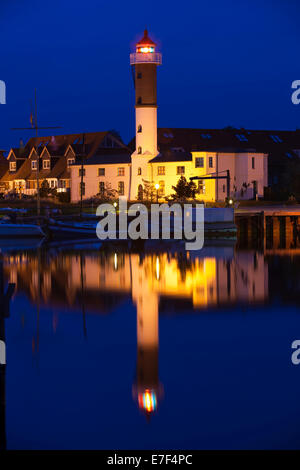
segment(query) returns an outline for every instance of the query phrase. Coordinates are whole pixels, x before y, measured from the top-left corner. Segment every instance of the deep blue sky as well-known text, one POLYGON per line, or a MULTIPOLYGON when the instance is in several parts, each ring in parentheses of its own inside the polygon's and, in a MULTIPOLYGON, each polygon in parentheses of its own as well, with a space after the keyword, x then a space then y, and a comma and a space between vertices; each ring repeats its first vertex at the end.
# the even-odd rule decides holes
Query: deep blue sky
POLYGON ((248 0, 175 1, 165 0, 146 2, 137 1, 61 0, 1 0, 0 13, 1 64, 0 79, 7 83, 7 105, 0 105, 0 149, 18 144, 20 136, 26 141, 30 134, 25 132, 12 132, 9 128, 29 125, 30 103, 36 86, 38 92, 40 125, 63 125, 62 133, 115 129, 119 130, 126 143, 134 134, 133 88, 129 62, 130 50, 147 25, 152 37, 159 42, 163 56, 163 65, 158 72, 159 127, 223 127, 229 125, 252 128, 294 129, 300 126, 300 107, 291 103, 291 82, 300 78, 300 63, 298 46, 300 39, 300 6, 298 0, 248 0))

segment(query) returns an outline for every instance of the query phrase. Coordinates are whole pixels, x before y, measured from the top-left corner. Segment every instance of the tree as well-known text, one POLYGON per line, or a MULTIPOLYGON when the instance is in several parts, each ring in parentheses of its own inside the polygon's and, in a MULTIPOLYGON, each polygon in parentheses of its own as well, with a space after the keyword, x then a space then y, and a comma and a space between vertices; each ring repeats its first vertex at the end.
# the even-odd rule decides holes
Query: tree
POLYGON ((106 182, 105 182, 103 191, 99 192, 97 195, 97 197, 101 198, 103 200, 108 200, 115 199, 117 195, 117 191, 113 189, 112 188, 110 183, 106 182))
POLYGON ((143 189, 144 199, 152 202, 155 196, 155 192, 156 192, 153 182, 152 182, 142 179, 143 183, 143 189))
POLYGON ((172 186, 172 188, 175 192, 175 194, 171 196, 173 197, 171 198, 178 200, 182 200, 191 198, 195 198, 195 193, 196 195, 197 189, 195 184, 193 181, 187 182, 186 178, 182 175, 178 181, 176 186, 172 186))
POLYGON ((51 195, 51 189, 47 180, 43 180, 39 190, 40 192, 40 197, 47 197, 50 193, 51 195))

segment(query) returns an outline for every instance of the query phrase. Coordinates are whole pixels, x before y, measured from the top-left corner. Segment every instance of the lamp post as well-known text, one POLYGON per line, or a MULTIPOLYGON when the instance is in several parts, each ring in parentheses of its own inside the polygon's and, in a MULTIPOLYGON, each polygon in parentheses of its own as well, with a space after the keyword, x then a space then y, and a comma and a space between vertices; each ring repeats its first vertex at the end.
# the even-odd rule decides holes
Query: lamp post
POLYGON ((158 196, 159 184, 157 183, 155 184, 156 194, 156 201, 158 204, 158 196))

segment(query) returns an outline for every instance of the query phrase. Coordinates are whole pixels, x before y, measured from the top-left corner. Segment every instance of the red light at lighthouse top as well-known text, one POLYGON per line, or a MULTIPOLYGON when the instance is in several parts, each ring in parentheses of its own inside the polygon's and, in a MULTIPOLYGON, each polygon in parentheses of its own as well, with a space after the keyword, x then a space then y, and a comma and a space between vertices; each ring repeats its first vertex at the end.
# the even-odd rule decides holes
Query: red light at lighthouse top
POLYGON ((130 64, 133 65, 141 63, 153 63, 151 64, 161 65, 162 61, 162 57, 161 54, 155 51, 156 45, 153 41, 149 38, 147 29, 145 29, 143 38, 136 44, 136 52, 131 54, 130 55, 130 64))
POLYGON ((144 32, 144 36, 136 45, 136 52, 141 53, 151 53, 155 52, 155 50, 156 44, 149 38, 147 29, 146 28, 144 32))

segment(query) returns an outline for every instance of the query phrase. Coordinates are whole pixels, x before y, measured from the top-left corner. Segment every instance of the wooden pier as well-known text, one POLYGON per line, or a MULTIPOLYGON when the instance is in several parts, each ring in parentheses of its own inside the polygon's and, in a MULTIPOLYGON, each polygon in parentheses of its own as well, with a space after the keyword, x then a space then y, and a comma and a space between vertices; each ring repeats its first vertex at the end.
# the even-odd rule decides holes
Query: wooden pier
POLYGON ((260 206, 262 207, 244 208, 236 209, 235 214, 235 222, 238 228, 238 238, 241 245, 248 246, 256 246, 265 249, 275 249, 296 248, 300 241, 300 206, 260 206))

